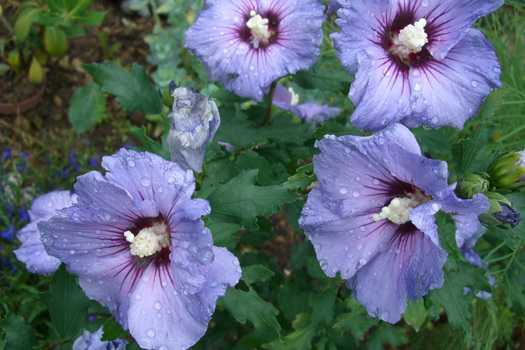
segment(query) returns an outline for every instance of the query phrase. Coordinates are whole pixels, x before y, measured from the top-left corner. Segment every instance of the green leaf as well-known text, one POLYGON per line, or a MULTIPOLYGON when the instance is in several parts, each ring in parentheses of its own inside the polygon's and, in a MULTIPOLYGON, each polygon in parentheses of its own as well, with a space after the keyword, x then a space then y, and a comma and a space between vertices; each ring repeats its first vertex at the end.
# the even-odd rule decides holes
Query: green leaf
POLYGON ((296 174, 288 178, 288 180, 283 184, 283 188, 289 190, 296 190, 300 189, 303 190, 316 180, 316 176, 313 170, 313 163, 311 163, 300 167, 296 169, 296 174))
POLYGON ((237 149, 248 149, 267 142, 266 137, 259 132, 255 127, 254 123, 250 121, 246 115, 239 110, 232 107, 223 106, 219 108, 221 119, 221 124, 216 134, 215 139, 230 143, 237 149))
POLYGON ((298 315, 293 325, 296 330, 285 337, 281 339, 275 339, 272 343, 264 345, 263 348, 267 350, 309 350, 312 346, 312 340, 315 335, 317 330, 310 325, 310 314, 304 313, 298 315))
POLYGON ((283 204, 292 202, 296 199, 296 195, 289 192, 277 185, 273 186, 255 186, 255 180, 258 170, 251 170, 249 171, 243 171, 237 176, 225 184, 214 190, 207 198, 212 208, 210 218, 218 221, 238 223, 248 229, 253 230, 257 229, 257 216, 271 215, 279 210, 279 206, 283 204))
POLYGON ((108 61, 104 64, 100 64, 96 63, 82 66, 93 78, 97 84, 101 87, 102 92, 117 96, 116 102, 128 111, 137 111, 149 114, 161 114, 163 104, 159 91, 150 81, 144 68, 138 64, 134 63, 131 69, 131 74, 128 73, 112 61, 108 61))
POLYGON ((329 119, 314 130, 314 133, 316 140, 320 140, 326 135, 333 135, 337 136, 350 135, 358 135, 358 131, 353 127, 349 127, 342 125, 336 121, 336 119, 333 118, 329 119))
POLYGON ((122 326, 112 318, 103 324, 103 334, 101 340, 104 341, 111 341, 115 340, 119 338, 123 339, 127 336, 127 332, 123 330, 122 326))
POLYGON ((334 328, 340 328, 346 331, 350 332, 353 338, 359 341, 364 340, 365 333, 369 331, 371 327, 375 326, 380 322, 379 319, 370 317, 367 312, 365 308, 354 299, 350 299, 348 303, 351 310, 351 312, 342 314, 338 316, 334 325, 334 328))
POLYGON ((293 281, 289 281, 280 288, 278 297, 279 309, 282 313, 286 320, 293 321, 299 313, 303 313, 308 311, 308 294, 306 291, 300 290, 297 284, 292 282, 293 281))
POLYGON ((75 16, 74 19, 75 20, 82 24, 89 26, 95 26, 101 23, 103 20, 105 16, 106 12, 91 12, 87 13, 75 16))
POLYGON ((319 62, 308 70, 298 72, 294 77, 294 82, 306 89, 311 89, 328 90, 330 91, 347 93, 353 80, 353 77, 347 74, 343 74, 338 70, 331 68, 332 69, 325 68, 321 66, 322 62, 319 62))
POLYGON ((479 129, 472 134, 468 139, 461 140, 457 143, 453 145, 452 150, 453 161, 455 168, 458 173, 458 178, 466 174, 485 171, 487 168, 485 163, 486 159, 486 146, 489 136, 489 130, 485 125, 481 125, 479 129))
POLYGON ((146 133, 146 129, 144 126, 140 127, 132 127, 130 130, 131 134, 139 141, 142 146, 141 150, 146 151, 157 154, 165 159, 170 160, 171 158, 169 150, 167 145, 165 141, 165 136, 169 131, 170 126, 171 122, 169 118, 165 118, 164 121, 163 130, 162 145, 158 143, 149 137, 146 133))
POLYGON ((32 349, 36 345, 36 341, 32 327, 27 323, 25 319, 20 316, 10 314, 0 323, 0 327, 5 334, 5 349, 12 350, 25 350, 32 349))
POLYGON ((232 288, 228 288, 224 297, 219 300, 220 304, 230 312, 239 323, 245 324, 249 321, 258 329, 272 330, 280 335, 281 327, 276 317, 280 312, 271 304, 262 299, 254 290, 246 292, 232 288))
POLYGON ((483 103, 478 113, 479 118, 484 122, 490 118, 494 116, 494 115, 502 106, 506 96, 510 92, 508 88, 501 89, 496 89, 491 92, 483 103))
POLYGON ((293 119, 290 115, 282 114, 281 115, 273 119, 270 125, 257 129, 260 134, 271 140, 281 141, 289 143, 301 144, 312 137, 310 130, 310 125, 293 121, 293 119))
POLYGON ((105 105, 105 101, 98 85, 97 86, 92 80, 88 85, 78 88, 74 93, 70 101, 70 107, 68 111, 68 118, 73 127, 74 131, 78 133, 83 133, 102 121, 106 113, 105 105))
POLYGON ((13 28, 16 38, 17 42, 23 42, 29 34, 33 24, 38 18, 45 10, 42 8, 29 7, 19 13, 13 28))
POLYGON ((242 278, 249 286, 255 282, 263 282, 267 280, 273 276, 274 272, 263 265, 255 264, 256 265, 244 266, 242 268, 242 278))
POLYGON ((411 325, 417 332, 426 320, 427 312, 426 308, 425 308, 423 299, 416 301, 412 301, 410 298, 408 301, 408 306, 402 316, 405 321, 410 325, 411 325))
POLYGON ((270 185, 275 183, 276 177, 273 172, 273 168, 267 160, 259 155, 255 152, 251 151, 248 151, 239 155, 235 163, 236 170, 241 170, 258 169, 257 182, 261 185, 270 185))
POLYGON ((87 308, 89 304, 89 300, 79 286, 75 277, 67 272, 63 264, 54 274, 48 291, 43 297, 45 302, 48 307, 51 318, 51 325, 54 330, 60 339, 73 339, 78 336, 85 327, 85 323, 87 323, 87 308))
POLYGON ((434 157, 439 156, 449 156, 451 151, 451 146, 456 139, 457 134, 457 130, 451 127, 443 127, 439 129, 430 129, 423 127, 411 129, 421 148, 422 154, 434 157))
POLYGON ((335 304, 337 289, 335 288, 331 288, 324 291, 320 294, 310 294, 308 305, 312 308, 311 319, 311 324, 314 329, 318 329, 319 325, 323 325, 327 326, 333 323, 334 316, 335 304))
POLYGON ((213 220, 207 216, 203 218, 205 225, 211 232, 213 240, 215 246, 225 247, 229 249, 234 249, 236 246, 239 238, 233 235, 240 230, 240 225, 233 223, 228 223, 220 222, 213 220))

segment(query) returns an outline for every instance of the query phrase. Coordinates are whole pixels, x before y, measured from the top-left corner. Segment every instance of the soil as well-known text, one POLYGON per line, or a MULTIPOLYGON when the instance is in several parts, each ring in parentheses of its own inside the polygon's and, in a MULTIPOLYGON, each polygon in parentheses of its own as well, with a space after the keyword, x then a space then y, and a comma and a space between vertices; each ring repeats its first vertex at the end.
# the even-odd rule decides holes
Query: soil
MULTIPOLYGON (((122 66, 128 67, 134 62, 141 64, 149 71, 155 69, 145 61, 149 51, 148 45, 144 41, 144 37, 152 32, 154 23, 152 18, 131 17, 123 13, 118 6, 118 2, 103 0, 94 0, 89 10, 106 12, 103 22, 95 27, 84 27, 86 35, 69 39, 68 53, 62 58, 51 58, 45 67, 47 82, 42 99, 35 109, 16 115, 0 115, 0 149, 22 150, 36 153, 41 148, 59 148, 61 143, 70 139, 82 139, 82 143, 86 144, 86 137, 91 145, 96 147, 101 151, 110 149, 115 150, 122 146, 129 138, 129 134, 123 136, 121 127, 131 123, 138 126, 147 124, 143 114, 126 112, 114 103, 114 98, 107 97, 108 120, 91 131, 83 135, 73 135, 67 116, 71 96, 78 87, 86 85, 92 78, 82 69, 81 64, 102 63, 107 59, 119 61, 122 66), (107 39, 107 45, 104 49, 99 38, 102 33, 107 39), (109 56, 108 52, 114 47, 119 48, 109 56)), ((0 78, 0 102, 14 102, 34 95, 39 89, 38 85, 25 83, 25 78, 17 78, 10 74, 6 74, 0 78)), ((5 62, 7 57, 0 57, 0 62, 5 62)), ((7 8, 5 15, 10 16, 7 8)))

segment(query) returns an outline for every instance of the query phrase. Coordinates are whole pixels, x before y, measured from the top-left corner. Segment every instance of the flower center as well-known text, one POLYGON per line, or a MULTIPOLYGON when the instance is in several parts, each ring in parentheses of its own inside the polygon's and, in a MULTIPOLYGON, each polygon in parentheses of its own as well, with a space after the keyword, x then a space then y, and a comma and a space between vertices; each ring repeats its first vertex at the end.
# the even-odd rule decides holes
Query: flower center
POLYGON ((419 191, 416 191, 416 193, 407 193, 405 197, 397 197, 391 200, 388 206, 382 207, 380 213, 372 215, 375 222, 387 219, 394 223, 399 225, 404 224, 410 221, 409 215, 412 209, 427 201, 429 199, 419 191))
POLYGON ((399 56, 401 59, 406 60, 410 54, 415 53, 419 53, 428 41, 427 34, 424 29, 427 23, 426 19, 422 18, 413 24, 415 25, 410 24, 401 30, 400 30, 398 35, 393 37, 393 45, 391 49, 391 52, 399 56))
POLYGON ((259 48, 259 44, 268 44, 270 38, 273 33, 272 31, 269 31, 269 27, 268 22, 270 21, 266 18, 262 18, 259 14, 258 15, 254 9, 250 13, 251 18, 246 22, 246 26, 251 30, 251 43, 255 49, 259 48))
POLYGON ((299 99, 299 94, 298 94, 290 87, 289 86, 288 91, 291 95, 291 100, 290 104, 293 105, 298 105, 299 99))
POLYGON ((124 232, 124 235, 127 241, 131 243, 130 246, 131 254, 143 258, 154 254, 169 246, 171 242, 166 223, 154 223, 153 226, 141 229, 137 235, 135 235, 129 230, 124 232))

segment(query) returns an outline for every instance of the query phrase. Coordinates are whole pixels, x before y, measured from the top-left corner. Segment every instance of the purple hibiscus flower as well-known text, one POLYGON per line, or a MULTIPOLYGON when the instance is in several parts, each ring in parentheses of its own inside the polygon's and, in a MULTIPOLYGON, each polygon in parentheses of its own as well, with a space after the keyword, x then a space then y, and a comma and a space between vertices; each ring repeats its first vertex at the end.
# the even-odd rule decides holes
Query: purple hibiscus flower
MULTIPOLYGON (((316 143, 322 152, 314 157, 314 169, 318 179, 318 186, 310 192, 299 223, 313 244, 322 269, 328 276, 333 277, 339 272, 356 299, 365 306, 369 314, 391 323, 397 322, 407 306, 407 295, 413 300, 421 299, 429 290, 441 287, 443 283, 442 268, 448 255, 440 246, 434 215, 440 210, 471 217, 478 225, 477 216, 489 209, 488 199, 478 194, 471 200, 459 200, 447 182, 448 174, 446 162, 423 157, 416 140, 407 128, 399 124, 395 124, 369 137, 345 136, 340 137, 328 136, 316 143)), ((472 230, 467 224, 458 230, 472 230)))
POLYGON ((54 273, 60 265, 60 260, 52 256, 48 255, 41 240, 41 234, 37 226, 38 223, 49 219, 56 214, 58 210, 69 207, 77 201, 77 196, 68 191, 54 191, 38 197, 34 201, 29 211, 31 222, 17 233, 17 239, 21 242, 21 246, 14 252, 18 260, 24 263, 29 272, 43 274, 54 273))
POLYGON ((93 333, 89 333, 88 331, 84 331, 82 336, 76 339, 73 345, 73 350, 125 350, 127 342, 121 339, 117 339, 112 341, 102 341, 103 332, 102 327, 93 333))
POLYGON ((103 158, 102 165, 107 171, 105 176, 95 170, 79 177, 74 189, 79 197, 78 202, 46 222, 40 223, 44 244, 49 253, 57 257, 67 265, 68 270, 78 275, 80 285, 88 297, 107 307, 124 329, 128 329, 141 347, 149 349, 185 349, 197 342, 204 334, 216 305, 217 298, 224 295, 226 288, 238 282, 241 272, 237 258, 224 248, 214 247, 210 231, 204 225, 200 217, 210 212, 209 202, 202 199, 191 199, 195 186, 192 170, 183 170, 176 164, 151 153, 140 153, 121 149, 117 154, 103 158))
POLYGON ((280 77, 308 68, 316 62, 320 54, 319 47, 323 39, 322 24, 325 17, 323 13, 324 7, 315 0, 206 0, 202 11, 196 21, 186 32, 186 45, 203 63, 207 69, 211 79, 222 81, 226 88, 239 96, 261 101, 270 84, 280 77))
POLYGON ((167 138, 167 142, 170 152, 172 160, 180 165, 184 170, 191 169, 198 173, 202 173, 203 161, 207 145, 213 138, 220 124, 220 116, 215 102, 209 100, 203 95, 195 91, 184 88, 178 88, 173 91, 172 95, 174 99, 173 106, 173 111, 168 115, 172 120, 172 124, 167 138))
POLYGON ((324 122, 330 118, 340 114, 340 109, 335 107, 330 107, 326 105, 319 105, 311 100, 302 104, 298 104, 299 100, 299 96, 294 92, 292 88, 287 89, 280 84, 277 84, 274 94, 273 102, 278 108, 293 112, 308 123, 309 123, 313 120, 318 124, 324 122))
POLYGON ((474 21, 494 11, 503 4, 504 0, 388 0, 356 1, 339 0, 340 8, 336 22, 341 28, 340 32, 331 35, 336 53, 345 69, 356 77, 348 95, 357 107, 351 118, 356 127, 369 130, 379 130, 389 124, 399 122, 411 127, 425 125, 433 127, 450 126, 461 129, 467 120, 475 116, 482 102, 493 89, 502 87, 499 78, 501 70, 494 49, 479 30, 470 28, 474 21))

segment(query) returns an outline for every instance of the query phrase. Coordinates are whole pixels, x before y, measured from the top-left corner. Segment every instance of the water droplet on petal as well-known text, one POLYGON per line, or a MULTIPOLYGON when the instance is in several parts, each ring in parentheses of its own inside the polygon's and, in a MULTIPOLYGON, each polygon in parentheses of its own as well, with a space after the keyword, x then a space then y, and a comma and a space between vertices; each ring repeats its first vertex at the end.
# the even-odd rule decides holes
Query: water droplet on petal
POLYGON ((341 187, 339 190, 340 194, 344 195, 348 193, 348 189, 345 187, 341 187))
POLYGON ((151 338, 155 337, 156 333, 153 329, 149 329, 147 332, 147 336, 151 338))
POLYGON ((360 192, 359 191, 355 191, 351 194, 354 195, 352 196, 356 198, 360 196, 360 192))
POLYGON ((417 81, 414 85, 413 89, 415 89, 413 90, 417 92, 421 91, 422 87, 420 83, 418 82, 417 81))
POLYGON ((147 177, 145 177, 141 179, 141 184, 145 187, 147 187, 151 185, 151 180, 147 177))
POLYGON ((478 86, 478 82, 474 80, 471 81, 471 86, 473 87, 477 87, 478 86))
POLYGON ((135 296, 136 301, 137 300, 140 300, 142 297, 143 296, 139 293, 138 292, 135 296))
POLYGON ((154 306, 156 310, 161 310, 162 306, 163 305, 159 302, 155 302, 154 306))
POLYGON ((356 247, 358 251, 362 250, 363 246, 362 244, 358 244, 360 245, 356 245, 358 246, 356 247))

